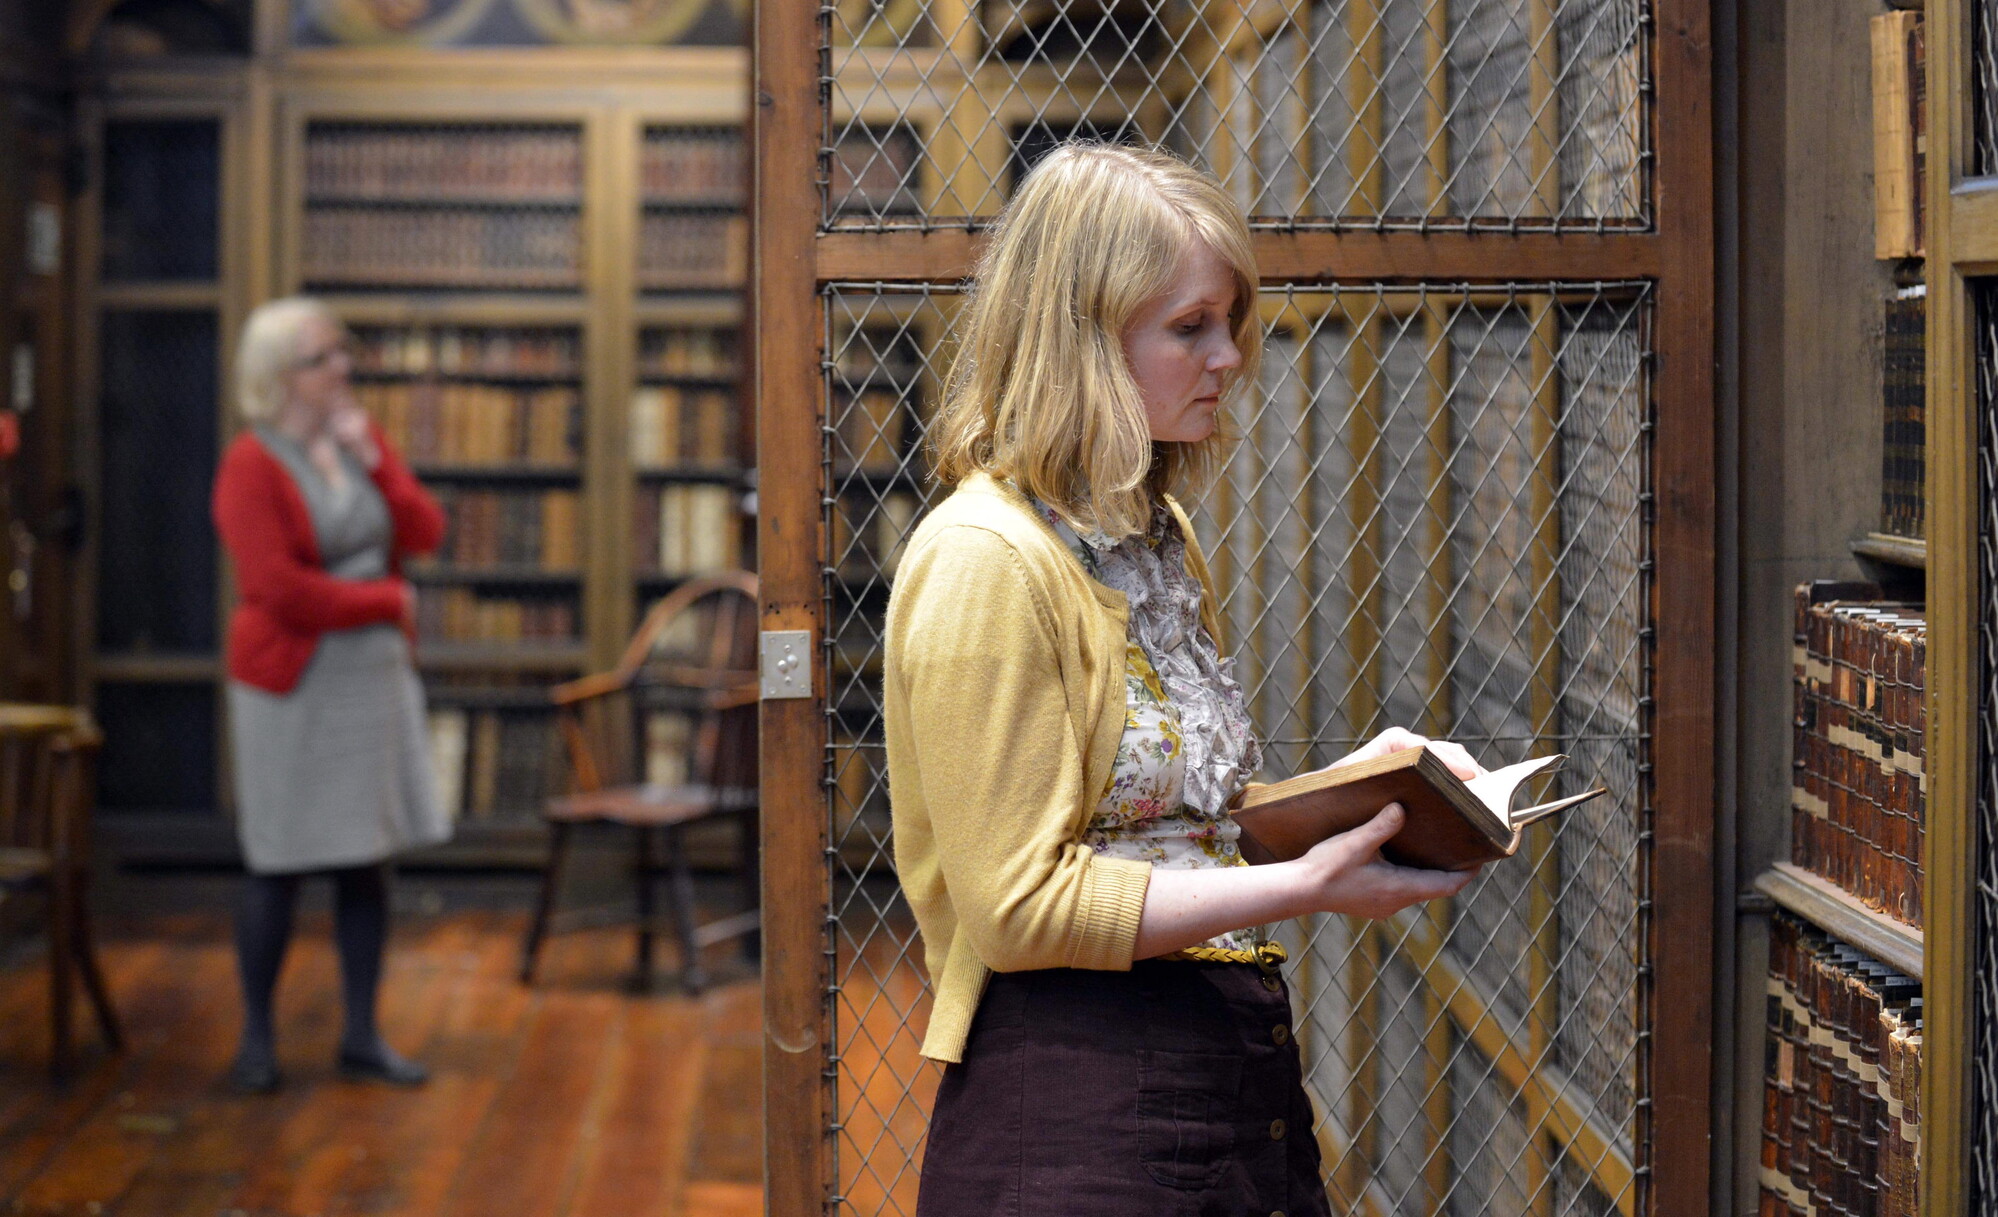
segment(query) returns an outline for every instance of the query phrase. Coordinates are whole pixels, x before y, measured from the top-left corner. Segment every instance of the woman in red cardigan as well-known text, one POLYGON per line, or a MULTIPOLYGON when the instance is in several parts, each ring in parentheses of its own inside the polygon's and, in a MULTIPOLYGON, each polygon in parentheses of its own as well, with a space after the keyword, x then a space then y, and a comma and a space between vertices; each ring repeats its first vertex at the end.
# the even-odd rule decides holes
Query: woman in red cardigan
POLYGON ((236 366, 236 400, 249 425, 225 453, 214 490, 214 518, 235 569, 238 599, 228 632, 229 704, 239 831, 248 873, 236 932, 246 1020, 231 1080, 240 1089, 264 1093, 279 1085, 271 1007, 301 878, 319 872, 332 876, 346 1019, 336 1064, 342 1076, 416 1086, 426 1079, 425 1069, 390 1050, 375 1028, 376 995, 387 928, 389 859, 398 852, 448 838, 450 818, 437 801, 428 764, 423 696, 409 653, 415 622, 415 592, 399 573, 403 558, 433 549, 442 541, 445 517, 354 399, 346 329, 324 305, 291 297, 258 307, 245 325, 236 366))

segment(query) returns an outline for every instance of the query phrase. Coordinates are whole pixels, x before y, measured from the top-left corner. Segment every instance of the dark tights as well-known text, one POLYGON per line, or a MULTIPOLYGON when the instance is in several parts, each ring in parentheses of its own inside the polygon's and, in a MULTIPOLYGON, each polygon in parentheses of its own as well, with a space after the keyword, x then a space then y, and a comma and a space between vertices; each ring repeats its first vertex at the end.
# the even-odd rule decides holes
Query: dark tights
MULTIPOLYGON (((386 1051, 375 1026, 376 999, 388 923, 388 873, 386 863, 321 872, 333 878, 335 895, 335 933, 341 969, 345 1021, 340 1050, 345 1057, 379 1059, 386 1051)), ((291 933, 297 893, 304 874, 250 874, 246 878, 237 925, 238 962, 244 997, 245 1017, 241 1054, 244 1058, 270 1060, 274 1054, 273 1000, 276 984, 291 933)))

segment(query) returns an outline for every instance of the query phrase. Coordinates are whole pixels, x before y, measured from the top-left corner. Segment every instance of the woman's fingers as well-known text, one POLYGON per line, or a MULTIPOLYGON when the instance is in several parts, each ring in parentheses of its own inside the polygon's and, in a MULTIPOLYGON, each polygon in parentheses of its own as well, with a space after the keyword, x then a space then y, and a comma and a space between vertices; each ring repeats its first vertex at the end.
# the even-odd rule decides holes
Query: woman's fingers
POLYGON ((1433 740, 1428 743, 1429 750, 1448 767, 1457 777, 1468 780, 1481 776, 1486 772, 1462 745, 1446 740, 1433 740))
POLYGON ((1476 876, 1476 871, 1458 872, 1403 867, 1379 861, 1367 868, 1375 886, 1370 903, 1374 906, 1357 910, 1373 918, 1386 917, 1412 905, 1453 896, 1465 888, 1476 876))
POLYGON ((1425 901, 1455 895, 1469 885, 1478 876, 1476 871, 1447 871, 1400 868, 1408 873, 1410 882, 1417 894, 1416 900, 1425 901))
POLYGON ((1342 868, 1363 864, 1377 854, 1380 848, 1399 832, 1405 820, 1405 811, 1400 803, 1390 803, 1364 824, 1331 838, 1342 858, 1342 868))

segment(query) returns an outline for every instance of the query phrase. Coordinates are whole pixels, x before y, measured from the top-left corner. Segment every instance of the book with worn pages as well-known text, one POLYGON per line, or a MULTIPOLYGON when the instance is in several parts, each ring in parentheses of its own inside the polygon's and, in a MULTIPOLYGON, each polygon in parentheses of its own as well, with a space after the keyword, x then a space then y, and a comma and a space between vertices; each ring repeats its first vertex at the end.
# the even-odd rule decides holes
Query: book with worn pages
POLYGON ((1325 838, 1361 826, 1390 803, 1401 802, 1406 816, 1402 829, 1381 849, 1385 859, 1403 866, 1459 871, 1514 854, 1520 844, 1522 827, 1606 793, 1604 788, 1529 806, 1518 805, 1528 780, 1560 769, 1566 759, 1563 755, 1544 756, 1495 770, 1469 782, 1459 778, 1428 748, 1405 750, 1248 789, 1233 814, 1242 829, 1240 847, 1245 858, 1258 864, 1296 859, 1325 838))

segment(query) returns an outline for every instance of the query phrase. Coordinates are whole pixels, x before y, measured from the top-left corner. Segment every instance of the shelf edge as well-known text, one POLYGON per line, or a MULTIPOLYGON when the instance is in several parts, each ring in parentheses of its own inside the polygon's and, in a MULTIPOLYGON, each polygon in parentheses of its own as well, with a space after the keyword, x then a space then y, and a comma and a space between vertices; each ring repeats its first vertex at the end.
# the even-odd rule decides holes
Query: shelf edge
POLYGON ((1849 549, 1854 554, 1894 565, 1919 569, 1927 569, 1927 550, 1926 541, 1883 533, 1873 532, 1849 542, 1849 549))
POLYGON ((1789 863, 1779 862, 1756 878, 1753 886, 1781 907, 1843 941, 1919 980, 1923 977, 1924 933, 1873 910, 1828 882, 1789 863))

